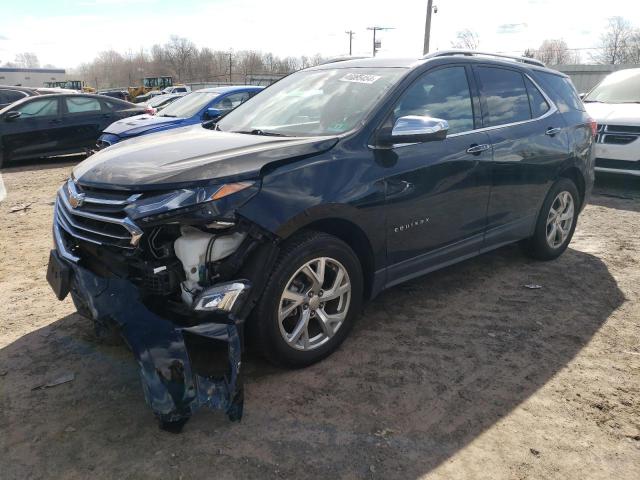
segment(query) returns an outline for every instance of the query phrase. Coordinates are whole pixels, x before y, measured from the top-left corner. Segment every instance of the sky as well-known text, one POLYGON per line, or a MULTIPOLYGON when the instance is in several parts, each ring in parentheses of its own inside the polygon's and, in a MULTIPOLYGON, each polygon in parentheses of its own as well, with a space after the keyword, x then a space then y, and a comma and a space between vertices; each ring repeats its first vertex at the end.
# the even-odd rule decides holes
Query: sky
MULTIPOLYGON (((63 68, 71 68, 92 60, 99 51, 113 49, 122 52, 147 49, 156 43, 165 44, 171 35, 187 37, 199 46, 220 50, 257 50, 281 56, 320 55, 327 57, 348 54, 348 30, 354 30, 353 55, 371 55, 372 38, 369 26, 390 27, 394 29, 377 33, 383 44, 378 55, 412 57, 422 54, 426 0, 322 0, 315 2, 297 0, 0 0, 0 64, 13 60, 17 52, 35 52, 42 65, 51 64, 63 68)), ((431 51, 450 48, 457 32, 467 28, 477 31, 480 41, 480 50, 518 54, 527 48, 537 48, 544 38, 562 38, 573 48, 584 49, 597 46, 608 17, 621 15, 640 28, 640 0, 433 0, 438 10, 432 18, 431 51)), ((580 50, 587 59, 589 50, 580 50)))

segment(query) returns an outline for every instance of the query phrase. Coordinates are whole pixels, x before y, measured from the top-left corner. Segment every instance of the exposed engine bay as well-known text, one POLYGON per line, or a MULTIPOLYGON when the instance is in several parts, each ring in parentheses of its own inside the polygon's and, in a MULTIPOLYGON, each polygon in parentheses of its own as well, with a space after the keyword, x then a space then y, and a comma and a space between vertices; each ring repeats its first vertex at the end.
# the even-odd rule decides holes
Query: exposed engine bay
MULTIPOLYGON (((115 200, 104 193, 87 191, 75 207, 69 203, 79 187, 69 182, 61 188, 56 204, 54 230, 55 249, 51 253, 47 278, 60 300, 70 293, 79 312, 93 319, 98 336, 115 328, 124 338, 137 360, 146 400, 164 429, 178 432, 194 411, 202 406, 223 410, 231 420, 240 420, 243 408, 241 361, 244 337, 244 323, 263 287, 265 268, 276 259, 278 239, 254 224, 233 213, 218 218, 185 216, 144 223, 147 217, 124 227, 136 233, 126 237, 114 229, 99 228, 98 220, 115 221, 121 218, 113 216, 115 200), (222 351, 223 355, 215 355, 216 365, 207 365, 203 372, 197 371, 191 359, 196 338, 208 342, 207 348, 222 351)), ((128 215, 122 222, 131 221, 128 215)))

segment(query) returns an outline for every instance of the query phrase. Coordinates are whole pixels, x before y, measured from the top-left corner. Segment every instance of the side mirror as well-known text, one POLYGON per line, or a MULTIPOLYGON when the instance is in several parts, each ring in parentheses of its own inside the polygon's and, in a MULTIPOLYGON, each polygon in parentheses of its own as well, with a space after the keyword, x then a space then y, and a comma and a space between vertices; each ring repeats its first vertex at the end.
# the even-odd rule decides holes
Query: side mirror
POLYGON ((394 144, 401 143, 419 143, 445 139, 449 128, 447 120, 425 116, 410 115, 398 118, 395 123, 388 138, 384 139, 388 143, 394 144))
POLYGON ((219 109, 215 108, 207 108, 205 111, 204 115, 204 119, 207 120, 212 120, 217 118, 221 116, 223 112, 219 109))
POLYGON ((585 97, 587 93, 585 92, 581 92, 580 94, 579 92, 579 97, 581 100, 585 98, 583 97, 585 97))
POLYGON ((17 111, 9 111, 4 117, 5 121, 12 121, 16 119, 21 116, 21 112, 17 111))

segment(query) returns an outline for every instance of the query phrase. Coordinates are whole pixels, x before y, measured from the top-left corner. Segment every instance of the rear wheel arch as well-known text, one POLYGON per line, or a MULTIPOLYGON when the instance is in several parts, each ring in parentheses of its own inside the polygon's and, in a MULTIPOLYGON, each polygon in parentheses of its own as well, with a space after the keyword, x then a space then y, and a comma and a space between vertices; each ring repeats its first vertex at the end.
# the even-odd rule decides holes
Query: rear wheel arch
POLYGON ((572 181, 575 185, 578 191, 579 195, 580 204, 579 208, 582 206, 585 198, 586 184, 583 173, 576 166, 571 166, 561 171, 559 175, 560 178, 566 178, 572 181))

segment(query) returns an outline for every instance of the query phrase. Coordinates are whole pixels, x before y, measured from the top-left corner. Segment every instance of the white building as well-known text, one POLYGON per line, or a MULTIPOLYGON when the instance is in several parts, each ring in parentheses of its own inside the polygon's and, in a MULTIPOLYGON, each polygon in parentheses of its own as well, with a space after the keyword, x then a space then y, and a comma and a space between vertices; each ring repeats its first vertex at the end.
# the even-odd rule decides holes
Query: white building
POLYGON ((66 71, 62 69, 32 68, 22 68, 0 67, 0 85, 21 86, 37 88, 46 86, 44 82, 59 82, 67 80, 66 71))

